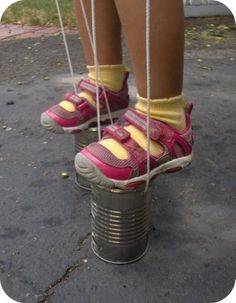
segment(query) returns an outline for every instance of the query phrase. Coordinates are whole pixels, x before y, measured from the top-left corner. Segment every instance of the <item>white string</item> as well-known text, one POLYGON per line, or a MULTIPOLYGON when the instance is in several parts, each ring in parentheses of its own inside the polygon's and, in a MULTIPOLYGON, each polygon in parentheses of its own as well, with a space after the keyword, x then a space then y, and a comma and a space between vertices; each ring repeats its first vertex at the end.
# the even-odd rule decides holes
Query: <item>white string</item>
MULTIPOLYGON (((86 27, 90 42, 91 46, 94 56, 95 58, 95 46, 93 42, 93 40, 90 29, 86 12, 84 5, 84 4, 83 0, 80 0, 80 3, 84 19, 86 27)), ((105 99, 106 105, 108 112, 108 114, 111 124, 113 124, 113 121, 111 113, 110 106, 108 100, 107 94, 103 83, 101 78, 100 69, 101 68, 98 68, 98 72, 98 76, 100 80, 101 85, 105 99)), ((98 65, 98 67, 99 67, 99 63, 97 59, 98 65)))
POLYGON ((59 0, 55 0, 57 10, 62 34, 65 47, 67 58, 69 66, 71 77, 72 82, 75 94, 77 94, 77 88, 73 70, 71 58, 70 54, 66 37, 65 33, 64 26, 61 13, 60 7, 58 1, 59 0))
POLYGON ((146 0, 146 83, 147 89, 146 93, 147 95, 147 129, 146 133, 147 143, 147 174, 145 192, 148 190, 150 182, 150 93, 151 89, 150 84, 150 0, 146 0))
POLYGON ((98 135, 98 139, 100 142, 101 138, 101 128, 100 113, 100 109, 99 90, 99 69, 97 56, 97 52, 96 33, 96 29, 95 10, 95 5, 94 0, 91 0, 92 21, 92 38, 94 49, 94 62, 95 70, 96 88, 96 99, 97 117, 98 135))

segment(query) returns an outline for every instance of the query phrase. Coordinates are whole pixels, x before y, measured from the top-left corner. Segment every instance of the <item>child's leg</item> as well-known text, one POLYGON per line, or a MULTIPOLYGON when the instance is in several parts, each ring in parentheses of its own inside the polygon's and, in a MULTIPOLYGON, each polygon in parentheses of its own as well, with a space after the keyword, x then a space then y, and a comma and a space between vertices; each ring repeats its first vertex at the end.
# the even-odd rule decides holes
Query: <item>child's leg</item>
MULTIPOLYGON (((182 93, 184 38, 184 25, 183 0, 151 0, 151 18, 150 16, 151 38, 150 48, 151 56, 151 99, 157 99, 168 98, 177 96, 182 93)), ((135 0, 131 2, 124 0, 115 0, 116 5, 121 21, 128 45, 134 69, 138 92, 140 96, 145 97, 146 93, 146 31, 145 0, 135 0), (133 8, 129 7, 132 3, 133 8)))
MULTIPOLYGON (((151 36, 150 40, 151 82, 151 116, 156 119, 166 122, 177 130, 181 130, 185 128, 185 122, 184 103, 182 99, 183 65, 184 41, 184 19, 183 4, 182 0, 151 0, 150 26, 151 36)), ((131 58, 134 68, 138 94, 138 101, 135 108, 141 113, 146 114, 146 107, 147 103, 146 96, 147 91, 146 84, 146 13, 144 0, 136 0, 132 1, 133 9, 131 9, 129 1, 123 0, 115 0, 115 1, 127 42, 131 58)), ((144 149, 146 147, 146 136, 132 126, 126 128, 144 149)), ((119 148, 112 139, 101 142, 101 144, 108 148, 118 156, 125 153, 124 148, 119 148)), ((161 146, 157 143, 151 143, 152 152, 156 155, 162 151, 161 146)))
MULTIPOLYGON (((125 69, 122 63, 121 38, 121 27, 117 11, 113 0, 95 0, 95 7, 96 29, 96 39, 98 59, 100 67, 100 75, 99 82, 104 85, 105 89, 109 90, 107 96, 113 118, 120 117, 128 105, 128 94, 125 69)), ((94 57, 91 45, 83 14, 80 0, 74 0, 79 31, 88 67, 88 76, 90 83, 83 83, 80 87, 80 93, 76 96, 66 95, 63 101, 44 112, 41 116, 41 124, 49 130, 57 133, 72 132, 88 128, 89 125, 96 120, 96 104, 94 95, 95 87, 95 80, 94 57)), ((83 0, 85 11, 87 18, 91 34, 92 33, 91 10, 91 1, 87 0, 83 0)), ((101 118, 102 121, 108 118, 104 97, 102 101, 104 109, 101 118)))
MULTIPOLYGON (((115 65, 122 64, 121 37, 121 27, 120 22, 114 2, 115 1, 109 0, 95 0, 96 31, 96 36, 98 59, 100 65, 115 65)), ((81 6, 81 0, 75 0, 74 0, 76 11, 77 20, 79 33, 83 47, 86 60, 88 65, 94 65, 94 58, 86 26, 85 24, 81 6)), ((91 14, 91 0, 82 0, 84 4, 85 9, 90 29, 92 33, 91 14)))
MULTIPOLYGON (((150 43, 151 65, 151 101, 150 105, 151 123, 150 131, 151 135, 150 148, 151 178, 161 173, 177 171, 191 163, 192 157, 192 134, 190 118, 191 107, 187 107, 182 96, 183 66, 184 36, 184 25, 183 4, 182 0, 151 0, 151 22, 150 26, 151 36, 150 43)), ((144 0, 135 0, 131 2, 124 0, 115 0, 116 5, 125 34, 133 63, 138 92, 138 99, 134 110, 129 110, 124 117, 124 127, 113 126, 106 130, 104 139, 98 143, 89 146, 76 156, 75 163, 77 172, 92 182, 103 186, 125 188, 138 185, 146 180, 147 159, 146 116, 147 112, 146 77, 146 16, 144 0)))

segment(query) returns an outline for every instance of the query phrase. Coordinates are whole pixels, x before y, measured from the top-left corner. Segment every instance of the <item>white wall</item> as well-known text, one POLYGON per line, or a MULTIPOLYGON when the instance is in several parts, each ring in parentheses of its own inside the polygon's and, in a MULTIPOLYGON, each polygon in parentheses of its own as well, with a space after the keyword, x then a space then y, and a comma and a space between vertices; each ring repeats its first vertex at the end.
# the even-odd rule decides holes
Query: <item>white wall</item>
POLYGON ((230 15, 231 13, 224 5, 219 3, 220 2, 209 0, 183 0, 185 4, 185 16, 188 17, 207 16, 227 15, 230 15))

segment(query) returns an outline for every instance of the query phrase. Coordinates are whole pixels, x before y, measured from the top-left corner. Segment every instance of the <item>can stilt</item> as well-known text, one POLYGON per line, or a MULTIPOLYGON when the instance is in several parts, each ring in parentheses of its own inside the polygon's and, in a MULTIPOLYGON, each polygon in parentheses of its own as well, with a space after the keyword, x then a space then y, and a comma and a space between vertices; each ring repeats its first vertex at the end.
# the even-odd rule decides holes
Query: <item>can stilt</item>
MULTIPOLYGON (((90 128, 82 131, 77 134, 74 135, 74 139, 75 151, 76 155, 79 152, 88 145, 93 142, 99 141, 98 140, 98 134, 97 127, 92 127, 90 128)), ((86 190, 91 190, 90 185, 90 183, 78 174, 76 173, 75 179, 75 183, 80 187, 86 190)))
POLYGON ((111 190, 94 186, 92 186, 91 206, 92 216, 92 249, 97 257, 107 262, 115 264, 125 264, 135 262, 144 256, 147 251, 148 245, 148 235, 150 228, 150 201, 148 193, 144 192, 143 188, 131 191, 117 190, 111 190))

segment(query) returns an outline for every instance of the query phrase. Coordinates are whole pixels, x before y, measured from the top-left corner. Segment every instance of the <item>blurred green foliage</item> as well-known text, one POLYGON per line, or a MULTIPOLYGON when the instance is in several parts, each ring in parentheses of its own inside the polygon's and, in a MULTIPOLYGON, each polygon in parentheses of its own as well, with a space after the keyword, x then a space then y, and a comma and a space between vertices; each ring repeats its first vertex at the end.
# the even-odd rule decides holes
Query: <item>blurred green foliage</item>
MULTIPOLYGON (((55 2, 54 0, 23 0, 18 3, 12 5, 8 8, 4 14, 2 19, 3 23, 19 24, 24 25, 35 25, 58 26, 59 22, 55 2)), ((68 28, 72 28, 76 27, 76 21, 74 13, 73 0, 59 0, 59 4, 61 9, 64 23, 68 28)))

